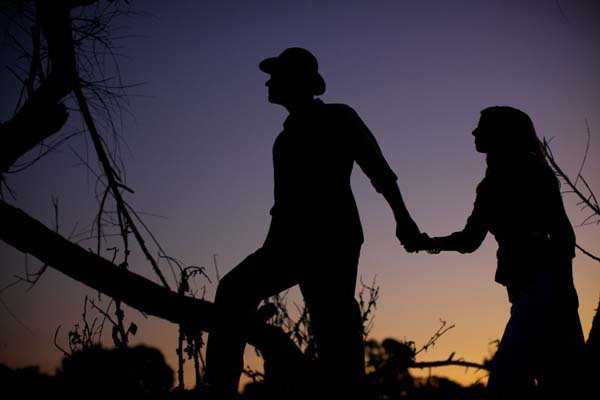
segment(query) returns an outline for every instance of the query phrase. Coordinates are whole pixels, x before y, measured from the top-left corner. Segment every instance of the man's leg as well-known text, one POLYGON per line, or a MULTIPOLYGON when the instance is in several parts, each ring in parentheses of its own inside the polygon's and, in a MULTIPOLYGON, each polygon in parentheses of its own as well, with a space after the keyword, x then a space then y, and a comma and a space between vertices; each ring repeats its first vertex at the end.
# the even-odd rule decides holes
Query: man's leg
POLYGON ((215 316, 212 329, 209 334, 206 352, 207 362, 207 377, 210 387, 211 394, 218 400, 227 400, 236 398, 239 381, 243 365, 243 355, 249 328, 256 310, 262 300, 269 297, 298 283, 298 279, 293 268, 288 268, 278 263, 272 252, 260 249, 244 260, 222 278, 218 285, 215 301, 215 316))
POLYGON ((363 388, 365 371, 363 334, 360 308, 355 298, 356 277, 360 247, 355 249, 343 249, 315 255, 314 259, 318 264, 311 267, 311 276, 301 282, 300 286, 309 314, 316 342, 322 383, 326 393, 356 399, 359 390, 363 388))

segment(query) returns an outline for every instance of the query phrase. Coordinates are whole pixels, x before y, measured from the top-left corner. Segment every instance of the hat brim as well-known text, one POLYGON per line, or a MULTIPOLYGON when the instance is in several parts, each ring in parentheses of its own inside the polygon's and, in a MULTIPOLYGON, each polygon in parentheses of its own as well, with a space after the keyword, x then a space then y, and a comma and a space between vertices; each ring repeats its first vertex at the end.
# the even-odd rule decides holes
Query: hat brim
POLYGON ((272 57, 264 60, 260 62, 259 67, 260 70, 266 73, 271 74, 276 70, 278 69, 277 67, 279 63, 277 57, 272 57))
MULTIPOLYGON (((278 57, 273 57, 262 60, 259 64, 259 69, 264 72, 270 74, 280 71, 284 69, 278 57)), ((324 94, 326 90, 326 84, 322 76, 317 72, 310 77, 311 82, 313 89, 313 94, 318 96, 324 94)))

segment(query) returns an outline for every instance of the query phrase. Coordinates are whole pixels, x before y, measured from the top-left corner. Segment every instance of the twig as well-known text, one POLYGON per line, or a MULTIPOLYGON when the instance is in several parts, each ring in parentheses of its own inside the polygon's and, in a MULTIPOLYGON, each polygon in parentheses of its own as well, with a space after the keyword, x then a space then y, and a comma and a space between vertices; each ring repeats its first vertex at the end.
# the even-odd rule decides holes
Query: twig
POLYGON ((600 262, 600 257, 594 255, 589 252, 580 246, 576 244, 576 247, 583 253, 589 257, 595 260, 596 261, 600 262))
POLYGON ((469 368, 470 367, 485 370, 490 370, 489 366, 482 364, 471 362, 459 360, 453 360, 449 359, 441 361, 419 362, 415 362, 410 365, 409 364, 409 368, 416 368, 420 369, 437 367, 454 366, 461 366, 469 368))
POLYGON ((63 348, 58 344, 57 339, 58 334, 61 327, 61 325, 59 325, 56 330, 54 336, 54 341, 53 339, 54 345, 57 349, 58 349, 67 357, 71 356, 70 355, 70 353, 63 348))

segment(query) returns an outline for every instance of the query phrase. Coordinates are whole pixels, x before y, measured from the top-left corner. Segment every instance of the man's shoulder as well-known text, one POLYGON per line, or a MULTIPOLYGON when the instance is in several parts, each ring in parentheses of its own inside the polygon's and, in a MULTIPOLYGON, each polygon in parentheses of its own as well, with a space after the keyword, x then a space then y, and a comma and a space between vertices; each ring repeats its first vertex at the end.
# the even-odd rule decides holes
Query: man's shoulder
POLYGON ((342 103, 323 103, 323 108, 328 114, 338 118, 355 118, 358 116, 355 110, 350 106, 346 104, 342 103))
POLYGON ((344 103, 322 103, 324 108, 328 109, 329 111, 338 112, 354 112, 354 109, 350 106, 344 103))

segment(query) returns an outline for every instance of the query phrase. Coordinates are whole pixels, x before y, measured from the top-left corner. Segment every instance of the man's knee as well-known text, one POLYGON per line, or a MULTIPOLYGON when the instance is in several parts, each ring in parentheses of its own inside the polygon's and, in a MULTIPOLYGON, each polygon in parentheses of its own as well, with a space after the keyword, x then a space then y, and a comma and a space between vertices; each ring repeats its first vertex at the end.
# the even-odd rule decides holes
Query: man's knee
POLYGON ((253 262, 253 255, 250 255, 236 267, 222 277, 218 283, 215 299, 217 303, 224 300, 232 300, 239 296, 245 296, 245 292, 249 292, 249 288, 251 285, 248 268, 252 266, 248 264, 253 262))
POLYGON ((236 294, 239 295, 242 288, 243 282, 242 282, 234 276, 227 273, 219 282, 217 288, 215 298, 215 303, 229 302, 236 297, 236 294))

